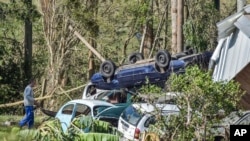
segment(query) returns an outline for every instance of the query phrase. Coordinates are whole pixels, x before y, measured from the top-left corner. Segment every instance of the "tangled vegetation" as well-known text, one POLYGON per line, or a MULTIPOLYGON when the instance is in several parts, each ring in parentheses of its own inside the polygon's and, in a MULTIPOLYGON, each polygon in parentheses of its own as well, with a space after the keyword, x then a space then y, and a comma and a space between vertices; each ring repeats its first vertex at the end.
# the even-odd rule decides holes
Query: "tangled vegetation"
POLYGON ((57 119, 52 119, 44 122, 36 129, 21 129, 21 130, 17 127, 13 127, 10 136, 3 137, 3 139, 9 141, 13 140, 18 141, 66 141, 70 140, 79 141, 90 141, 88 140, 95 141, 119 141, 119 138, 118 133, 115 128, 110 125, 110 123, 104 121, 96 120, 95 120, 90 117, 81 116, 74 118, 74 119, 71 123, 70 127, 68 128, 67 132, 63 132, 61 125, 60 121, 57 119))
MULTIPOLYGON (((219 112, 223 110, 227 116, 232 111, 242 110, 239 104, 241 97, 244 93, 240 88, 238 83, 234 81, 224 82, 214 82, 210 76, 210 72, 206 72, 200 69, 196 66, 192 67, 187 67, 185 74, 179 75, 173 74, 167 82, 167 86, 166 90, 169 92, 172 92, 176 94, 176 103, 181 111, 178 116, 165 117, 160 114, 155 117, 158 117, 156 125, 150 127, 149 132, 155 132, 163 138, 172 141, 179 141, 195 139, 200 140, 204 139, 204 133, 207 132, 206 138, 208 139, 212 137, 209 133, 209 131, 214 123, 218 122, 219 118, 219 112)), ((165 91, 159 93, 159 89, 154 86, 149 86, 144 88, 143 92, 149 95, 155 90, 158 94, 163 96, 167 92, 165 91)))

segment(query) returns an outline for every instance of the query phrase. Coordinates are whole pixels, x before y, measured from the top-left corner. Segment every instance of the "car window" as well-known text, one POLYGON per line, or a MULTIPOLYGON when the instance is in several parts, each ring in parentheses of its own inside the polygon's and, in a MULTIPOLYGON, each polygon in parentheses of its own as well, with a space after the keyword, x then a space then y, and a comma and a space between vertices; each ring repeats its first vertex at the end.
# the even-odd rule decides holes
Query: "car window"
POLYGON ((107 97, 110 93, 110 91, 106 92, 103 92, 96 97, 95 99, 102 100, 107 100, 108 98, 107 97))
POLYGON ((127 101, 127 97, 126 93, 125 93, 122 91, 117 90, 114 90, 100 94, 96 97, 96 99, 103 100, 107 101, 111 103, 126 103, 127 101))
POLYGON ((77 104, 76 108, 76 112, 75 116, 77 116, 81 114, 84 115, 91 115, 91 108, 86 105, 82 104, 77 104))
POLYGON ((143 114, 142 113, 137 111, 136 108, 135 108, 131 105, 132 106, 128 106, 123 112, 121 116, 124 120, 133 125, 137 125, 138 121, 142 118, 143 114))
POLYGON ((144 126, 145 127, 147 127, 148 128, 150 124, 154 124, 156 122, 155 117, 156 116, 151 116, 145 121, 144 126))
POLYGON ((239 123, 241 125, 250 125, 250 114, 248 114, 242 118, 239 123))
POLYGON ((70 105, 65 105, 67 106, 63 107, 62 112, 63 114, 72 115, 74 106, 74 104, 68 104, 70 105))
POLYGON ((93 108, 93 112, 94 116, 95 116, 104 110, 110 107, 111 106, 96 106, 93 108))

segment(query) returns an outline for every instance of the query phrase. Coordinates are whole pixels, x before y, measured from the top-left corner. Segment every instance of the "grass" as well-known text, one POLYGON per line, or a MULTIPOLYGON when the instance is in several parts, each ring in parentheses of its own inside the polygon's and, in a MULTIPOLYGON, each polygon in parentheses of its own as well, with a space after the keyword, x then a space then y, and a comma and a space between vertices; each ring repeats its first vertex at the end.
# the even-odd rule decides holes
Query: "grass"
MULTIPOLYGON (((15 115, 0 115, 0 141, 10 141, 14 139, 10 139, 10 136, 14 136, 12 135, 14 130, 19 130, 19 126, 18 125, 19 121, 23 118, 23 116, 15 115), (12 125, 8 126, 4 124, 7 120, 8 121, 12 122, 12 125), (5 139, 7 138, 8 140, 5 139)), ((35 114, 35 120, 34 127, 36 128, 48 117, 46 116, 36 116, 35 114)), ((28 127, 27 126, 25 127, 24 128, 24 129, 28 127)))

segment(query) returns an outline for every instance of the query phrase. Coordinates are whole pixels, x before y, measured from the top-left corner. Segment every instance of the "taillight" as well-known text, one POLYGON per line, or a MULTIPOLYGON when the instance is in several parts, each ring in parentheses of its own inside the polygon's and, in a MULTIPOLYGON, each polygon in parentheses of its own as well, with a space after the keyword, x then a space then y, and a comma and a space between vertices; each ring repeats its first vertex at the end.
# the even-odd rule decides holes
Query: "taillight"
POLYGON ((134 137, 135 139, 139 139, 140 131, 140 129, 136 128, 135 130, 134 137))

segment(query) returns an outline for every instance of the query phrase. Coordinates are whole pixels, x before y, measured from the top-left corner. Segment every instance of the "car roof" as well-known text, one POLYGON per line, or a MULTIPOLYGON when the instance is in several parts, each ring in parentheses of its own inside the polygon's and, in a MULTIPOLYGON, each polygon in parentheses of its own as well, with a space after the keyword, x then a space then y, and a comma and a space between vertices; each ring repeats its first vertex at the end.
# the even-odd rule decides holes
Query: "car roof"
POLYGON ((139 111, 149 113, 157 110, 158 109, 162 110, 160 111, 171 112, 178 112, 179 110, 178 106, 173 104, 156 104, 152 105, 154 104, 144 103, 137 103, 133 104, 133 108, 134 106, 135 108, 141 110, 139 111))
POLYGON ((91 107, 98 106, 112 106, 110 107, 114 106, 113 107, 116 105, 107 102, 105 101, 100 100, 88 99, 74 99, 76 100, 72 100, 66 103, 77 103, 87 105, 91 107))

